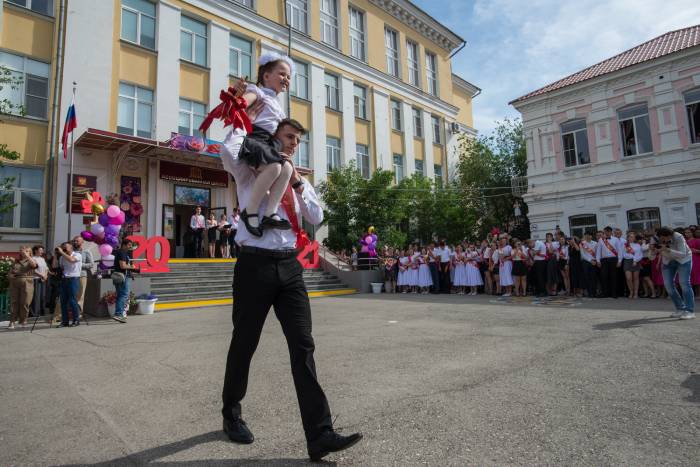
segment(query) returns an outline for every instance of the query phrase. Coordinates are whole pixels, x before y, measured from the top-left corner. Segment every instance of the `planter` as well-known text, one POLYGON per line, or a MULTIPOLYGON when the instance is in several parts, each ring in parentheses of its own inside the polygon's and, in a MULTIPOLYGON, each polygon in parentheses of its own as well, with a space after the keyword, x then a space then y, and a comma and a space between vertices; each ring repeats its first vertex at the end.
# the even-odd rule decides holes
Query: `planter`
POLYGON ((382 288, 384 284, 385 283, 379 282, 371 282, 370 284, 372 289, 372 293, 377 294, 383 293, 382 292, 382 288))
POLYGON ((107 304, 107 310, 110 317, 113 317, 115 314, 116 303, 110 303, 112 304, 107 304))
POLYGON ((157 302, 157 298, 149 300, 145 299, 137 299, 138 307, 138 313, 142 315, 147 315, 154 314, 155 304, 157 302))

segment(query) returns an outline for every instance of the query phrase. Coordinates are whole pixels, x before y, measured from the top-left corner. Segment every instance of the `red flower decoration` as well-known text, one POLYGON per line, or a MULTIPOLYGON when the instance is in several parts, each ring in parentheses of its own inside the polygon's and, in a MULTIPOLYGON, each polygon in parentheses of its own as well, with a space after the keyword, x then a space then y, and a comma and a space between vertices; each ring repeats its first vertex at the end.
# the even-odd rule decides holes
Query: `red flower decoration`
POLYGON ((104 200, 99 192, 95 191, 96 192, 86 193, 86 199, 81 201, 81 205, 84 213, 88 214, 92 213, 92 205, 97 204, 104 205, 104 200))

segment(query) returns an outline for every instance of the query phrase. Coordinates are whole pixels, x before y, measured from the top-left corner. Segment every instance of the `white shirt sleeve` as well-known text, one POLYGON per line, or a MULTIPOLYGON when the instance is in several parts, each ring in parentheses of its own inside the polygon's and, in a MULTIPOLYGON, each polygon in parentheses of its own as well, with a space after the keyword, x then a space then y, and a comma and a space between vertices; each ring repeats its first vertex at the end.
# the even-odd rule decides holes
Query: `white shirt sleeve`
POLYGON ((244 128, 238 128, 230 131, 223 142, 220 153, 223 165, 226 171, 232 175, 237 182, 245 182, 250 179, 256 177, 252 168, 238 158, 239 152, 247 133, 244 128))
POLYGON ((323 220, 323 210, 321 206, 316 193, 312 185, 306 179, 302 178, 304 189, 301 194, 294 192, 296 196, 302 216, 309 222, 314 225, 320 225, 323 220))

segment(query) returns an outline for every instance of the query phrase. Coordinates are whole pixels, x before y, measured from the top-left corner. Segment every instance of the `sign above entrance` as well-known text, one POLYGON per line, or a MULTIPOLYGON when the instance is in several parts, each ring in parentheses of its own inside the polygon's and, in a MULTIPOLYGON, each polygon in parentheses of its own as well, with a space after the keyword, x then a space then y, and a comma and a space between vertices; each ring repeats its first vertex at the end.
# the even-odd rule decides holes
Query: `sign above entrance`
POLYGON ((229 176, 226 171, 212 169, 163 161, 160 161, 160 178, 166 180, 204 185, 216 187, 228 187, 229 176))

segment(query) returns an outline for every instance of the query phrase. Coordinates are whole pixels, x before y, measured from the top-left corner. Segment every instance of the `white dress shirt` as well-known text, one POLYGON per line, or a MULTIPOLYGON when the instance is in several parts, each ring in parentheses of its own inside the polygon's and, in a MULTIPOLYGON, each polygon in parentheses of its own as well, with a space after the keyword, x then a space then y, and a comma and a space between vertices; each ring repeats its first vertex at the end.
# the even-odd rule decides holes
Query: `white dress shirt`
MULTIPOLYGON (((247 133, 244 129, 235 129, 229 132, 221 148, 221 156, 224 167, 235 179, 240 210, 247 209, 256 175, 253 168, 238 158, 240 148, 247 133)), ((236 243, 242 246, 249 246, 275 250, 284 249, 292 249, 296 247, 296 234, 293 230, 265 229, 262 237, 256 237, 249 233, 245 226, 240 226, 235 237, 236 243)), ((303 186, 303 191, 300 195, 294 190, 294 203, 299 225, 302 225, 302 217, 314 225, 319 225, 323 220, 323 210, 312 186, 306 179, 302 178, 303 186)), ((259 207, 258 215, 262 218, 265 211, 269 195, 265 195, 259 207)), ((277 213, 281 219, 289 220, 285 208, 280 204, 277 213)))
POLYGON ((674 231, 672 240, 668 250, 661 249, 662 260, 663 264, 669 264, 670 261, 674 260, 681 264, 691 261, 692 257, 692 250, 689 248, 683 235, 674 231))
POLYGON ((231 229, 236 231, 239 227, 240 216, 237 214, 231 214, 229 217, 229 224, 231 225, 231 229))
POLYGON ((540 240, 536 240, 535 245, 533 249, 533 253, 534 261, 546 261, 547 249, 545 243, 540 240))
POLYGON ((600 263, 602 259, 611 258, 618 258, 618 262, 621 262, 622 257, 621 254, 621 245, 619 245, 616 237, 611 237, 608 241, 610 248, 609 247, 606 245, 605 238, 601 239, 598 243, 596 254, 596 260, 600 263), (611 251, 610 247, 615 250, 615 252, 611 251))
POLYGON ((205 219, 203 215, 197 215, 195 214, 191 216, 190 227, 193 230, 206 227, 205 226, 205 219))
POLYGON ((61 267, 63 271, 63 277, 68 278, 79 278, 81 274, 82 266, 82 257, 78 252, 73 251, 70 256, 78 260, 74 262, 68 261, 63 255, 59 258, 59 262, 61 267))
POLYGON ((453 255, 449 247, 446 246, 445 248, 436 249, 436 254, 439 254, 440 259, 441 263, 450 262, 453 255))
POLYGON ((596 251, 598 246, 596 241, 587 242, 583 240, 580 245, 581 256, 582 260, 586 261, 590 263, 596 260, 596 251))
POLYGON ((41 278, 45 277, 48 272, 48 267, 46 262, 44 258, 40 256, 33 256, 32 258, 37 265, 37 267, 34 271, 34 277, 41 278))
POLYGON ((632 244, 624 243, 622 251, 623 259, 632 259, 636 264, 642 260, 643 256, 641 245, 637 243, 630 243, 632 244), (629 246, 632 250, 631 254, 627 248, 629 246))
POLYGON ((253 124, 262 128, 272 134, 276 132, 278 124, 286 117, 285 113, 280 103, 274 90, 265 87, 260 88, 253 84, 248 84, 246 88, 246 92, 250 92, 255 94, 257 99, 261 100, 264 104, 262 108, 255 118, 253 124))

